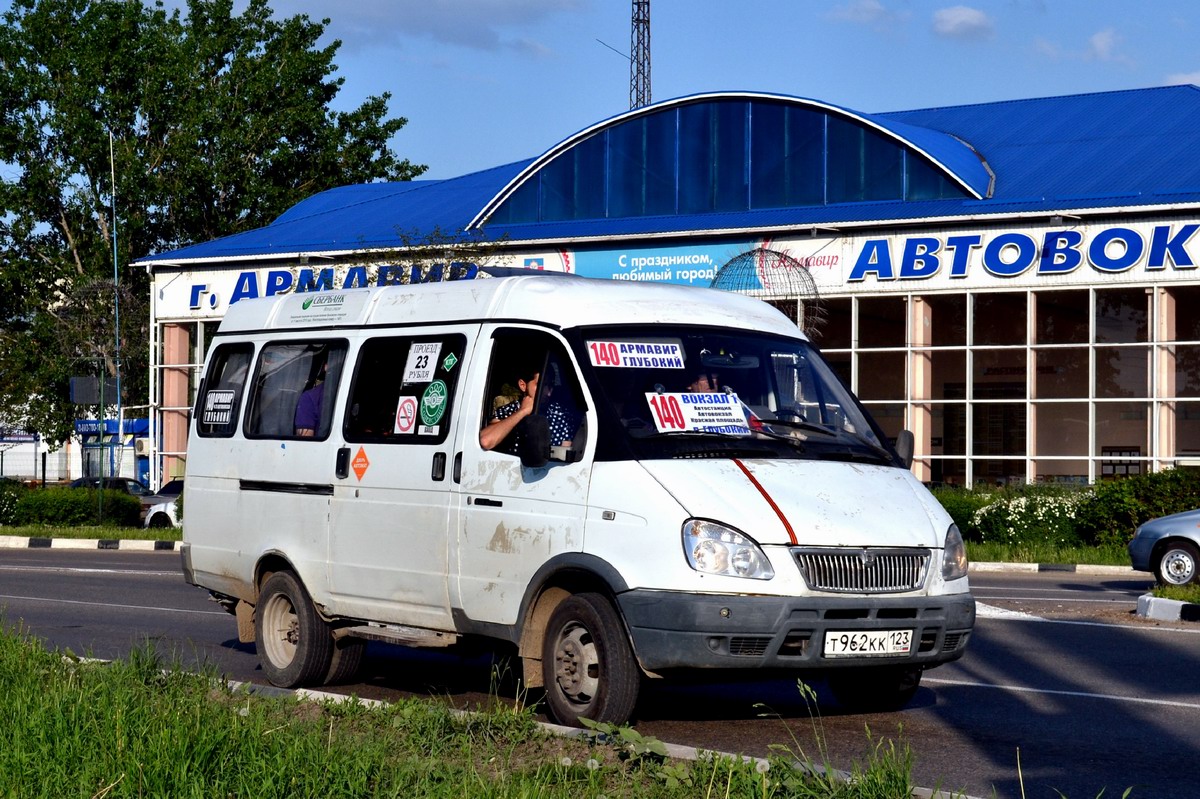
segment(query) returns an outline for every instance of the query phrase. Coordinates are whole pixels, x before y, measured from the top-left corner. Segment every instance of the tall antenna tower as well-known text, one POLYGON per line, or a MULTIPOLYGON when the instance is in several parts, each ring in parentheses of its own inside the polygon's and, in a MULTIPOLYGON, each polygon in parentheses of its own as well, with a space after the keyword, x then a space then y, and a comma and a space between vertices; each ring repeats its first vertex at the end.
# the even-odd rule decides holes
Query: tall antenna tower
POLYGON ((649 0, 633 0, 632 8, 630 101, 630 110, 651 104, 650 20, 649 0))

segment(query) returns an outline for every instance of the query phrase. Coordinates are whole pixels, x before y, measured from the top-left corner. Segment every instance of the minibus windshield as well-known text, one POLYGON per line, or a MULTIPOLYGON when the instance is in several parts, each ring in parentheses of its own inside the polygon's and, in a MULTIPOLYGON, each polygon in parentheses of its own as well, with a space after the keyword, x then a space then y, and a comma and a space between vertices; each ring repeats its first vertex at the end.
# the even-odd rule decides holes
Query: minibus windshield
POLYGON ((618 427, 637 457, 721 457, 740 450, 748 457, 785 452, 788 457, 849 460, 893 464, 896 456, 883 443, 875 425, 812 346, 804 340, 722 328, 676 327, 628 326, 590 327, 579 331, 583 358, 591 367, 592 383, 611 425, 618 427))

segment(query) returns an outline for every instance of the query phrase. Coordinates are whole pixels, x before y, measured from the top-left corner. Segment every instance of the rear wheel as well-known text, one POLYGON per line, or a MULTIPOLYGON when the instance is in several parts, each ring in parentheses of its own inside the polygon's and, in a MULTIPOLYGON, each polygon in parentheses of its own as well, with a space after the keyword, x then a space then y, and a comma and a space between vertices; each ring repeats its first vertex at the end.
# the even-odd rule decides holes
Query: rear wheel
POLYGON ((273 685, 289 688, 322 683, 329 674, 333 661, 333 640, 330 628, 319 616, 298 578, 290 572, 276 572, 263 584, 256 610, 256 647, 265 676, 273 685))
POLYGON ((613 606, 603 595, 593 593, 571 595, 561 602, 551 615, 543 644, 543 677, 549 714, 562 725, 581 726, 580 718, 621 725, 628 720, 636 703, 640 682, 640 673, 621 620, 613 606))
POLYGON ((906 666, 902 667, 878 667, 847 669, 830 673, 827 678, 828 685, 839 705, 852 712, 883 712, 899 710, 909 703, 919 688, 922 672, 922 668, 906 666))
POLYGON ((1183 585, 1198 581, 1198 570, 1197 566, 1200 561, 1200 553, 1195 545, 1187 541, 1172 542, 1161 552, 1155 564, 1155 576, 1160 584, 1169 585, 1183 585))
POLYGON ((344 637, 334 641, 330 668, 324 682, 330 685, 352 682, 360 670, 365 655, 366 641, 349 637, 344 637))

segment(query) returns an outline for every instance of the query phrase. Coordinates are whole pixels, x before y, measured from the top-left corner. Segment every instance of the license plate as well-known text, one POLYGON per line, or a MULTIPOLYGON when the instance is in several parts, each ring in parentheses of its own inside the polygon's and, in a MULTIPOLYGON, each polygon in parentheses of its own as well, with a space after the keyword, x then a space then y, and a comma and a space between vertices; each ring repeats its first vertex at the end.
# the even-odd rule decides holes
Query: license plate
POLYGON ((898 630, 848 631, 826 631, 824 642, 824 656, 828 658, 849 657, 892 656, 905 655, 911 652, 913 629, 898 630))

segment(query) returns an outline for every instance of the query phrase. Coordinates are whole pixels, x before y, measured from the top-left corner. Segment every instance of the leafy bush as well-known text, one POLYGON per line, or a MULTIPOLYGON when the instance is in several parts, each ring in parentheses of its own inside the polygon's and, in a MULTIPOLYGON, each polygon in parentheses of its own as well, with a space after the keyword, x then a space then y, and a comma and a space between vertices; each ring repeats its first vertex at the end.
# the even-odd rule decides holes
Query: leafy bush
POLYGON ((10 525, 14 523, 15 513, 18 501, 28 490, 22 483, 8 480, 0 480, 0 525, 10 525))
POLYGON ((1089 499, 1078 509, 1076 525, 1079 534, 1084 542, 1096 545, 1126 544, 1139 525, 1154 518, 1200 507, 1200 473, 1187 470, 1170 469, 1126 478, 1098 483, 1089 499))
POLYGON ((965 540, 970 541, 982 541, 973 520, 975 513, 981 508, 996 500, 999 494, 993 491, 980 489, 970 490, 958 487, 940 487, 933 490, 933 494, 957 525, 965 540))
MULTIPOLYGON (((49 488, 42 490, 33 490, 25 492, 16 503, 13 524, 28 525, 72 525, 95 524, 100 522, 101 500, 96 489, 49 488)), ((123 492, 104 490, 102 504, 103 520, 111 524, 134 527, 139 526, 141 506, 137 498, 123 492)))

